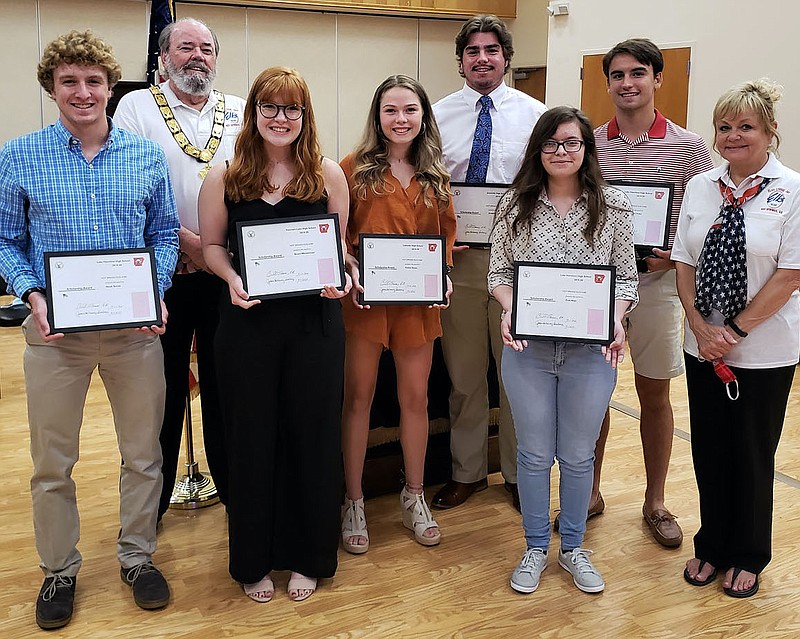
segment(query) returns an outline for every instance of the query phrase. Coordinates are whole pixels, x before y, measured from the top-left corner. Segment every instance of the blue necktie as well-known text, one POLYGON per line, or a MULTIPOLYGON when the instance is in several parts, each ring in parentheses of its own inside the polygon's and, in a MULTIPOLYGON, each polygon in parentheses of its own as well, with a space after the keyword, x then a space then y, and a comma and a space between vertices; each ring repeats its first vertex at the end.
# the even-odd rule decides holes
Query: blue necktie
POLYGON ((488 170, 492 132, 492 121, 490 111, 493 102, 489 96, 482 96, 480 100, 481 108, 477 121, 470 158, 465 181, 469 183, 485 183, 488 170))

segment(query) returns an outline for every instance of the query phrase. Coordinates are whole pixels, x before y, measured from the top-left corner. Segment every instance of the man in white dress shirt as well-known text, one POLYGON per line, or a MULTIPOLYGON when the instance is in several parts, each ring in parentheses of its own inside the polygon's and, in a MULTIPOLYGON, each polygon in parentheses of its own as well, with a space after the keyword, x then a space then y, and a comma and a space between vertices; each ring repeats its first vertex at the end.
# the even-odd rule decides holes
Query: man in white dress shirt
MULTIPOLYGON (((455 40, 459 72, 465 79, 465 87, 435 103, 433 110, 442 135, 444 160, 454 182, 510 184, 519 169, 533 126, 546 108, 542 103, 504 83, 513 53, 512 38, 507 26, 495 15, 479 15, 465 22, 455 40)), ((451 275, 454 291, 449 309, 442 313, 444 356, 452 383, 450 403, 452 478, 434 497, 432 504, 439 508, 452 508, 465 502, 472 493, 486 488, 489 414, 487 374, 490 344, 499 372, 502 343, 499 330, 501 306, 487 293, 488 249, 463 248, 454 253, 454 268, 451 275)), ((516 485, 516 439, 508 403, 499 378, 501 403, 499 433, 501 470, 515 506, 519 509, 516 485)))
POLYGON ((217 312, 222 281, 205 269, 198 232, 197 197, 204 178, 211 166, 224 162, 233 156, 236 137, 241 129, 245 104, 242 98, 213 90, 219 46, 216 36, 204 23, 191 18, 184 18, 168 25, 158 37, 162 62, 169 79, 158 86, 132 92, 122 97, 114 116, 115 125, 157 141, 166 153, 176 197, 180 219, 180 258, 172 286, 165 295, 171 329, 162 336, 167 394, 161 437, 164 480, 158 514, 159 522, 168 508, 176 477, 184 413, 188 387, 190 352, 193 336, 196 343, 205 452, 220 499, 225 504, 227 497, 227 461, 215 374, 213 339, 218 319, 217 312))

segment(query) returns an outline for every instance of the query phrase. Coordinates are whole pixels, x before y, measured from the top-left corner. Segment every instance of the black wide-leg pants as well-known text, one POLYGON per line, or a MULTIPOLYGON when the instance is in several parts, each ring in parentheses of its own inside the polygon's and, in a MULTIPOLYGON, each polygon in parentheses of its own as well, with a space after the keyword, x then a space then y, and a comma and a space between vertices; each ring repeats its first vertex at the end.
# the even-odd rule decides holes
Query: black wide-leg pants
POLYGON ((734 401, 728 398, 725 386, 715 373, 711 364, 685 353, 691 432, 692 457, 699 494, 701 526, 694 538, 695 556, 721 569, 736 567, 759 574, 771 560, 774 466, 775 454, 780 438, 795 366, 761 369, 731 368, 738 379, 739 398, 734 401))
POLYGON ((291 570, 309 577, 331 577, 336 572, 342 483, 341 430, 344 354, 344 332, 340 301, 308 296, 266 300, 247 310, 232 305, 225 291, 222 300, 215 346, 229 457, 229 567, 232 578, 243 583, 257 582, 272 570, 291 570))

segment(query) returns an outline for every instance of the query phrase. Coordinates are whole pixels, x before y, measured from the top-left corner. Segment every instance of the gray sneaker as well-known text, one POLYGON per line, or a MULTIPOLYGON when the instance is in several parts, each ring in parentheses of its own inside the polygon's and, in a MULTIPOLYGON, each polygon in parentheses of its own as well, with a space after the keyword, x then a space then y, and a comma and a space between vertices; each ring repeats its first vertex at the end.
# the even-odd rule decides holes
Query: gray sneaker
POLYGON ((577 588, 584 592, 591 593, 598 593, 603 591, 605 586, 603 578, 587 557, 593 551, 581 548, 576 548, 571 551, 566 553, 559 551, 558 561, 559 565, 570 573, 577 588))
POLYGON ((529 548, 524 554, 519 564, 512 574, 510 584, 513 589, 518 592, 528 594, 533 592, 538 588, 541 574, 545 569, 547 565, 547 556, 545 552, 538 548, 529 548))

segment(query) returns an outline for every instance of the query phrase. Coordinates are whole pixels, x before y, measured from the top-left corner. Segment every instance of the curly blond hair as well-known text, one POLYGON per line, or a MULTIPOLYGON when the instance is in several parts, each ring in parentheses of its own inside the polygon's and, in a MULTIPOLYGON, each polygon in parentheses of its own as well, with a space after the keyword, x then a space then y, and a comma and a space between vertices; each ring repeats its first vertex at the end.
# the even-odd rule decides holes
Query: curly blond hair
POLYGON ((82 32, 74 30, 67 34, 59 36, 46 46, 37 68, 37 75, 39 83, 48 94, 52 94, 54 89, 54 71, 62 64, 74 64, 90 66, 99 66, 106 71, 109 87, 112 88, 121 79, 122 73, 121 68, 113 54, 112 48, 101 39, 97 37, 89 30, 82 32))

